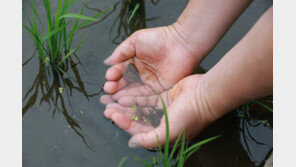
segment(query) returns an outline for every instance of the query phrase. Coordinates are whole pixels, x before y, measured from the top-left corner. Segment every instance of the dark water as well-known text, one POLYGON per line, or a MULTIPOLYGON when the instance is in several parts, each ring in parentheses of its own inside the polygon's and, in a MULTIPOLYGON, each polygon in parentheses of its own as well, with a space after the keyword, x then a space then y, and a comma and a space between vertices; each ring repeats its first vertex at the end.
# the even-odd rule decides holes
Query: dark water
MULTIPOLYGON (((76 57, 68 60, 68 78, 50 71, 46 74, 47 70, 40 63, 38 55, 33 56, 35 48, 27 34, 23 29, 23 155, 23 166, 34 167, 79 166, 117 166, 121 158, 133 154, 145 157, 146 153, 144 149, 130 149, 126 146, 130 136, 107 120, 103 115, 105 106, 99 103, 101 88, 104 81, 105 72, 108 67, 103 64, 103 60, 112 53, 114 49, 120 42, 137 29, 167 25, 175 21, 186 5, 187 1, 183 0, 176 0, 142 1, 139 10, 131 24, 126 24, 133 5, 128 5, 128 0, 115 1, 89 0, 85 14, 89 16, 97 14, 101 10, 117 4, 103 16, 104 20, 83 29, 76 34, 75 39, 81 39, 86 33, 90 33, 76 57), (59 92, 60 87, 63 87, 63 93, 59 92)), ((188 160, 186 166, 260 166, 273 147, 272 119, 272 115, 259 106, 251 104, 243 108, 239 108, 217 121, 198 136, 195 141, 220 134, 224 135, 216 141, 206 145, 188 160)), ((242 38, 265 10, 272 5, 272 1, 266 0, 256 0, 244 13, 217 46, 203 62, 202 67, 206 70, 210 69, 230 48, 242 38)), ((36 8, 40 13, 42 19, 45 13, 41 2, 36 1, 36 8)), ((72 11, 77 13, 83 4, 78 0, 72 11)), ((30 13, 28 1, 23 0, 23 7, 30 13)), ((137 166, 132 162, 128 161, 127 166, 137 166)), ((23 24, 29 25, 24 16, 23 24)), ((155 155, 154 151, 148 154, 155 155)), ((54 1, 53 6, 57 6, 54 1)))

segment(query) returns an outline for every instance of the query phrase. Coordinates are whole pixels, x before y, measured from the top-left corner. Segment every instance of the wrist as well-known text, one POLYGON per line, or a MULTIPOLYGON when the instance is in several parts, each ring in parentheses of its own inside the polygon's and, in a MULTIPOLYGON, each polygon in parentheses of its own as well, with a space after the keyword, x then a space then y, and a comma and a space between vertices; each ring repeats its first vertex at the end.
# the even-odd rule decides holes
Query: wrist
POLYGON ((220 82, 224 82, 222 80, 218 81, 214 79, 212 79, 212 77, 207 73, 203 75, 202 75, 195 91, 197 110, 198 112, 202 113, 201 116, 206 123, 209 124, 215 121, 230 111, 242 104, 250 100, 247 94, 242 95, 242 94, 239 95, 232 92, 222 88, 220 82))
POLYGON ((198 121, 200 121, 206 126, 211 123, 218 119, 220 116, 216 114, 217 108, 210 93, 208 86, 208 82, 207 77, 205 74, 201 75, 197 74, 199 75, 193 75, 195 76, 197 81, 196 84, 196 89, 194 89, 195 99, 196 112, 198 112, 200 120, 198 121))
POLYGON ((184 26, 177 21, 171 25, 165 27, 167 34, 172 37, 171 39, 176 45, 181 47, 185 49, 194 59, 197 63, 198 64, 200 63, 210 50, 209 46, 202 42, 204 40, 201 38, 197 38, 199 37, 192 36, 191 32, 187 30, 184 26))

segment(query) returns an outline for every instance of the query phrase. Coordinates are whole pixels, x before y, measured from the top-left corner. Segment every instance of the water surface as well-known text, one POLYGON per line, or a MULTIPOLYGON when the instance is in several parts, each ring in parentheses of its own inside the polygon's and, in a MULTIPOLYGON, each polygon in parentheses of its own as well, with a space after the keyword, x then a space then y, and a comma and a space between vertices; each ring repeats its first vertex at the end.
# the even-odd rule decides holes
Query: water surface
MULTIPOLYGON (((127 4, 128 0, 108 0, 89 0, 84 14, 90 16, 115 4, 113 8, 102 17, 104 19, 78 32, 75 38, 80 40, 86 33, 90 33, 76 56, 69 60, 67 73, 70 77, 61 77, 51 72, 47 74, 39 59, 38 54, 33 56, 35 48, 28 34, 23 30, 23 122, 23 166, 33 167, 84 166, 117 166, 121 158, 133 154, 145 157, 147 152, 142 148, 130 149, 126 145, 130 137, 127 133, 121 130, 109 120, 102 116, 105 106, 99 103, 102 85, 105 81, 105 72, 108 67, 103 64, 103 60, 110 55, 117 45, 133 32, 138 29, 168 25, 175 21, 186 5, 187 0, 149 0, 141 1, 140 9, 131 24, 126 23, 133 6, 127 4), (59 92, 59 87, 63 87, 63 93, 59 92)), ((191 158, 185 166, 203 166, 207 167, 216 166, 260 166, 272 149, 272 115, 258 106, 252 105, 243 112, 241 108, 230 113, 209 127, 198 137, 196 141, 219 134, 224 135, 220 139, 205 146, 191 158), (263 124, 266 119, 269 123, 263 124)), ((208 70, 219 61, 222 56, 242 38, 265 10, 272 5, 272 1, 266 0, 256 0, 245 12, 201 65, 204 70, 208 70)), ((45 15, 44 10, 41 2, 36 1, 36 8, 40 13, 42 19, 45 15)), ((71 12, 78 13, 83 4, 78 0, 71 12)), ((23 0, 23 7, 31 15, 28 1, 23 0)), ((137 166, 133 162, 128 161, 127 166, 137 166)), ((29 25, 25 17, 23 17, 23 24, 29 25)), ((79 40, 75 40, 74 46, 78 44, 79 40)), ((54 9, 57 1, 52 2, 54 9)), ((148 154, 155 155, 154 151, 148 154)))

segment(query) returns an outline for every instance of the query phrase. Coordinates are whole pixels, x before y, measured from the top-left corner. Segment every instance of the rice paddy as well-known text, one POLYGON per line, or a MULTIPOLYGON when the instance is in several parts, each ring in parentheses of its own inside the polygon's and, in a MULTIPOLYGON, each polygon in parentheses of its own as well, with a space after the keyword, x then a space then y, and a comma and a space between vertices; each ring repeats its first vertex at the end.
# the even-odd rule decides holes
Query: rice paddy
POLYGON ((46 12, 46 24, 43 23, 35 7, 34 2, 29 2, 31 7, 32 12, 32 16, 31 18, 27 15, 25 9, 24 12, 25 13, 30 26, 22 25, 26 30, 30 36, 36 47, 40 57, 45 65, 48 67, 50 64, 55 70, 59 70, 64 73, 63 67, 64 68, 63 64, 66 59, 74 53, 77 53, 80 48, 87 37, 88 33, 82 38, 77 46, 73 47, 72 45, 75 34, 77 31, 88 24, 93 21, 97 21, 97 18, 110 9, 107 9, 91 17, 85 16, 83 14, 87 0, 84 4, 80 12, 78 13, 69 13, 70 9, 77 0, 58 0, 57 5, 56 12, 54 13, 51 6, 52 6, 49 0, 43 0, 44 8, 46 12), (73 24, 71 28, 69 28, 71 23, 73 24), (81 19, 84 22, 80 22, 81 19))

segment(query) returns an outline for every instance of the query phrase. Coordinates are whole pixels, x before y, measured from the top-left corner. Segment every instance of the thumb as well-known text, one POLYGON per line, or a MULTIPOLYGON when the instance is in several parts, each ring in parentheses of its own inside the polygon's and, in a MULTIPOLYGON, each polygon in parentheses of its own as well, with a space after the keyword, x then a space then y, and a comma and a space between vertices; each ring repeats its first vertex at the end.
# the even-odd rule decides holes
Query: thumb
MULTIPOLYGON (((129 147, 133 148, 141 146, 146 148, 151 149, 159 147, 159 145, 163 146, 165 144, 166 138, 166 125, 164 116, 163 116, 159 126, 153 130, 146 133, 139 133, 135 135, 130 139, 128 143, 129 147)), ((179 119, 176 119, 176 115, 173 115, 180 109, 181 109, 177 103, 172 103, 172 105, 167 109, 169 124, 169 136, 170 142, 175 140, 176 139, 183 128, 182 124, 179 119)))
MULTIPOLYGON (((145 133, 139 133, 135 135, 130 139, 128 144, 129 146, 129 147, 133 148, 141 146, 150 149, 156 148, 160 145, 164 145, 166 136, 166 130, 165 123, 161 123, 157 128, 149 132, 145 133)), ((162 120, 161 122, 163 122, 162 120)))
POLYGON ((125 61, 131 58, 136 55, 135 43, 136 39, 136 35, 134 34, 133 34, 119 45, 115 50, 110 57, 107 58, 104 62, 104 64, 109 65, 114 65, 121 62, 125 61))

